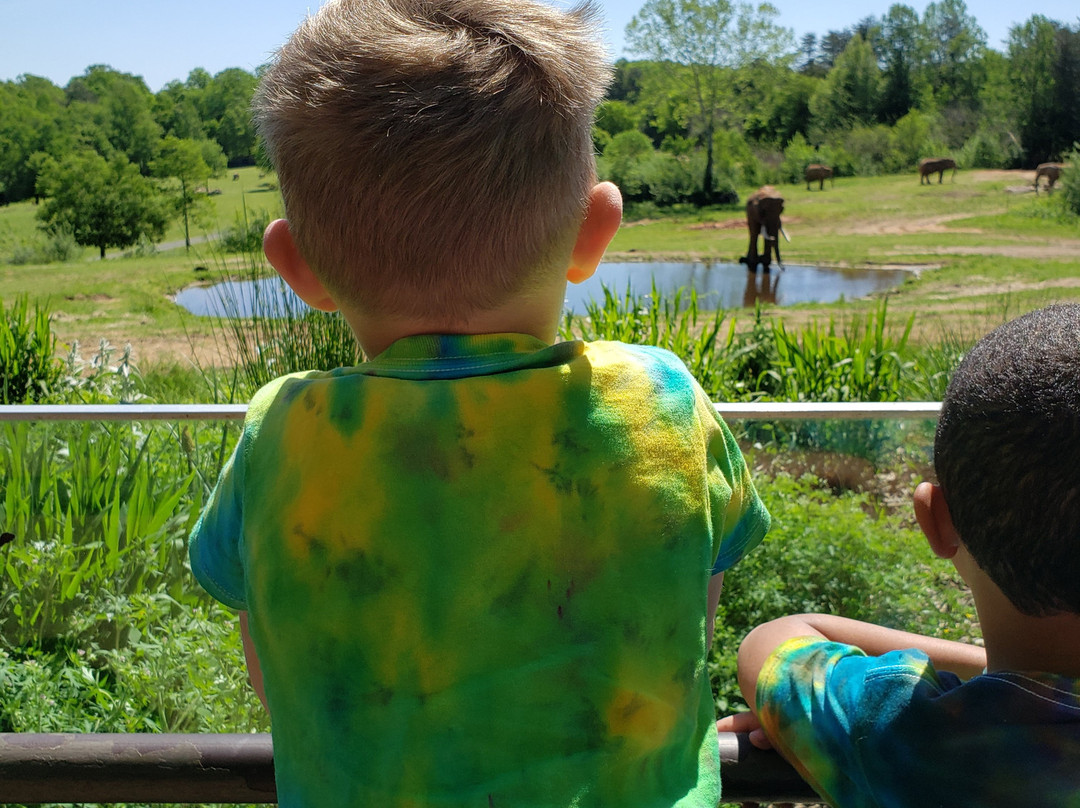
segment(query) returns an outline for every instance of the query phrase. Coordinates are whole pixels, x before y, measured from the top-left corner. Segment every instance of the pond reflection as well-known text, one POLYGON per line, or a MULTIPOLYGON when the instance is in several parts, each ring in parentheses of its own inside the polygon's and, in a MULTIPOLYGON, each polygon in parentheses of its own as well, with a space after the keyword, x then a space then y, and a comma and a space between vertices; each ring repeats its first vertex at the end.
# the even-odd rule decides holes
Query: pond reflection
MULTIPOLYGON (((754 307, 755 303, 784 306, 805 302, 829 303, 842 299, 856 299, 897 286, 909 275, 905 270, 841 269, 806 266, 789 266, 784 271, 774 268, 771 273, 749 272, 743 265, 663 262, 603 263, 591 279, 579 285, 570 284, 567 289, 566 310, 583 314, 590 300, 602 302, 604 286, 621 298, 629 291, 638 296, 650 295, 654 282, 659 296, 671 296, 681 288, 696 288, 701 303, 708 308, 754 307)), ((303 305, 276 277, 258 281, 231 281, 204 287, 189 287, 175 296, 176 303, 194 314, 209 316, 249 316, 256 311, 265 316, 278 316, 303 305)))

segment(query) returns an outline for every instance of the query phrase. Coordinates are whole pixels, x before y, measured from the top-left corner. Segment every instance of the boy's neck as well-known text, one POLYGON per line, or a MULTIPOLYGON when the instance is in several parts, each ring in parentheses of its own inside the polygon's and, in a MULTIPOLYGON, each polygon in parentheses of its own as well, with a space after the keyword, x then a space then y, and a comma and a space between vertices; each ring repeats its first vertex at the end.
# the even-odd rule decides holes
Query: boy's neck
POLYGON ((532 335, 547 343, 555 341, 565 297, 566 279, 561 278, 527 294, 514 297, 495 309, 480 311, 459 319, 440 317, 436 315, 428 317, 410 317, 362 314, 342 308, 342 312, 368 358, 374 358, 399 339, 424 334, 453 334, 474 335, 496 333, 518 333, 532 335))
POLYGON ((987 656, 987 671, 1029 671, 1062 675, 1080 679, 1080 614, 1067 613, 1046 617, 1036 617, 1020 613, 997 587, 987 578, 981 582, 970 581, 980 620, 987 656))

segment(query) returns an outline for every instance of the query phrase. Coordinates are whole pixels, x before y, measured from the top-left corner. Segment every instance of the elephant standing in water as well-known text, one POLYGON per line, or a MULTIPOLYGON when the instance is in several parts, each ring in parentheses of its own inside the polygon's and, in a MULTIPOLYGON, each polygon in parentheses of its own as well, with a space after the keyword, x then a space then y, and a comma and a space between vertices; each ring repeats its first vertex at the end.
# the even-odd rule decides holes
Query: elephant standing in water
POLYGON ((783 210, 783 199, 772 186, 764 186, 748 198, 746 207, 747 223, 749 231, 749 246, 747 255, 740 258, 740 263, 745 263, 750 271, 756 272, 758 264, 761 264, 765 272, 769 272, 773 250, 775 249, 777 264, 784 269, 780 253, 778 237, 782 232, 786 239, 787 235, 783 230, 780 217, 783 210), (757 245, 759 233, 763 238, 763 255, 759 255, 757 245))
POLYGON ((1060 177, 1062 171, 1067 165, 1063 163, 1044 163, 1038 165, 1035 173, 1034 186, 1036 194, 1038 194, 1039 182, 1040 177, 1046 176, 1047 180, 1046 190, 1052 189, 1055 183, 1060 177))
POLYGON ((824 179, 829 177, 832 185, 833 181, 833 172, 832 168, 821 164, 812 163, 807 166, 805 170, 805 177, 807 185, 807 190, 811 190, 810 185, 812 181, 819 180, 819 190, 823 190, 824 179))
POLYGON ((956 162, 950 158, 924 158, 919 161, 918 166, 920 177, 920 186, 925 179, 926 184, 933 184, 929 177, 934 173, 939 173, 939 184, 942 184, 944 171, 949 169, 953 169, 952 179, 955 180, 955 175, 957 168, 956 162))

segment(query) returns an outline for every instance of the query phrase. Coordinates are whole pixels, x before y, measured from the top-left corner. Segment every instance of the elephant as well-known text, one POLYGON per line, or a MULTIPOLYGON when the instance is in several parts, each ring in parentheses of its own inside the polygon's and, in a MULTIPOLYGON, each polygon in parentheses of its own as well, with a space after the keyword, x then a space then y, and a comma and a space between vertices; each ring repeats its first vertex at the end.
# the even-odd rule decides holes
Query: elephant
POLYGON ((746 207, 747 223, 749 231, 749 246, 747 255, 740 258, 738 262, 747 264, 747 269, 756 273, 759 262, 765 272, 769 272, 773 250, 775 250, 778 265, 784 269, 780 253, 778 237, 781 232, 787 239, 787 235, 783 230, 780 216, 783 210, 783 199, 772 186, 764 186, 748 197, 746 207), (763 237, 764 255, 759 255, 757 248, 759 232, 763 237))
POLYGON ((1039 164, 1036 169, 1034 183, 1035 192, 1038 194, 1039 182, 1040 177, 1045 176, 1047 180, 1046 190, 1052 189, 1055 183, 1060 177, 1062 171, 1067 165, 1063 163, 1054 163, 1052 162, 1039 164))
POLYGON ((955 175, 957 168, 956 162, 950 158, 924 158, 919 161, 918 166, 920 177, 920 185, 925 180, 927 185, 933 183, 928 177, 934 173, 939 173, 939 185, 943 180, 943 172, 951 168, 953 170, 952 179, 955 180, 955 175))
POLYGON ((828 177, 833 184, 833 171, 831 167, 820 164, 812 163, 807 166, 805 170, 805 177, 807 185, 807 190, 811 190, 810 185, 812 181, 819 180, 819 190, 823 190, 824 179, 828 177))

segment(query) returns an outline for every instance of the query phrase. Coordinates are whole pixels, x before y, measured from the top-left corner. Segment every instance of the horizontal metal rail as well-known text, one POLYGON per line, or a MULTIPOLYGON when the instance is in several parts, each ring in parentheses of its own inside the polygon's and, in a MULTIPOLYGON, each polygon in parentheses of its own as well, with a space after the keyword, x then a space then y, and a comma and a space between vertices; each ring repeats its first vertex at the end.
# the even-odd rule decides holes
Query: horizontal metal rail
MULTIPOLYGON (((142 421, 243 420, 248 405, 172 404, 142 405, 138 404, 113 405, 0 405, 0 421, 142 421)), ((935 419, 940 411, 940 402, 829 403, 807 402, 727 403, 719 402, 714 405, 720 416, 731 419, 778 420, 819 420, 828 419, 869 420, 935 419)))
MULTIPOLYGON (((0 733, 0 801, 25 804, 86 802, 276 803, 271 737, 265 734, 51 734, 0 733)), ((817 801, 812 790, 777 753, 753 748, 745 734, 720 733, 723 800, 728 803, 817 801)))

